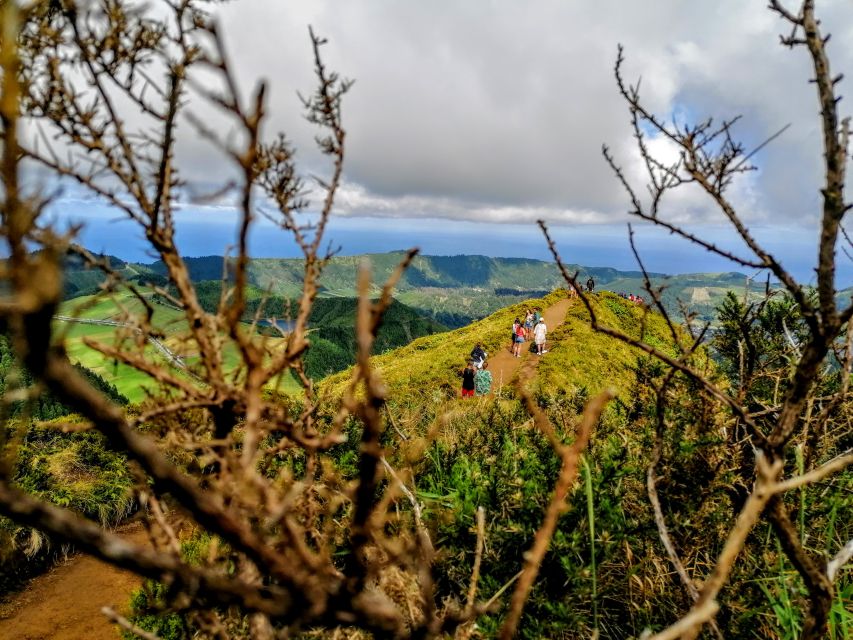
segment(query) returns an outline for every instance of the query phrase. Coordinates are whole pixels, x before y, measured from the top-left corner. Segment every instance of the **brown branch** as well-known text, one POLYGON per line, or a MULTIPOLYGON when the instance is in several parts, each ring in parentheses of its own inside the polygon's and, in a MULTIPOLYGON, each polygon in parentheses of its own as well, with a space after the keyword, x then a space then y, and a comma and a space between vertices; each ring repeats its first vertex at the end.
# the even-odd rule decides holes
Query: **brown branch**
POLYGON ((101 611, 110 621, 127 631, 144 640, 162 640, 160 637, 141 628, 135 625, 126 618, 118 613, 110 607, 103 607, 101 611))
POLYGON ((800 487, 817 482, 829 475, 845 468, 853 463, 853 453, 849 451, 836 457, 817 468, 807 473, 784 480, 777 483, 774 488, 774 492, 781 493, 800 487))
POLYGON ((791 520, 780 493, 775 493, 768 502, 767 513, 769 520, 785 554, 799 573, 809 593, 808 608, 805 612, 805 619, 801 638, 805 640, 816 640, 823 638, 833 597, 832 583, 825 572, 825 566, 810 554, 804 547, 799 537, 796 526, 791 520))
POLYGON ((741 511, 732 529, 709 577, 704 584, 699 597, 694 606, 685 618, 659 633, 652 636, 648 640, 668 640, 680 637, 684 640, 695 640, 703 624, 712 619, 718 608, 715 598, 727 580, 736 559, 744 545, 747 536, 757 522, 766 504, 773 496, 771 487, 782 468, 782 462, 767 463, 762 456, 757 459, 758 477, 754 488, 741 511))
POLYGON ((547 417, 527 392, 520 385, 519 390, 529 412, 533 415, 535 424, 550 441, 562 463, 560 472, 542 524, 536 533, 532 547, 526 554, 521 576, 512 597, 509 611, 498 636, 503 640, 508 640, 514 636, 525 604, 538 574, 541 563, 548 549, 560 515, 567 509, 566 499, 577 474, 579 457, 586 447, 592 429, 597 422, 606 405, 615 395, 612 391, 604 391, 590 402, 585 409, 577 429, 574 443, 570 446, 564 445, 559 439, 547 417))
POLYGON ((225 606, 236 604, 249 610, 262 612, 281 618, 288 616, 299 610, 299 606, 284 589, 272 586, 260 589, 209 571, 188 566, 172 556, 129 544, 117 535, 106 532, 101 527, 70 512, 36 500, 0 481, 0 512, 19 521, 73 543, 83 551, 119 567, 131 570, 143 576, 158 580, 168 577, 193 593, 197 593, 204 598, 225 606))
POLYGON ((481 505, 477 510, 476 520, 477 524, 477 540, 475 552, 475 557, 466 604, 466 610, 471 611, 474 605, 480 573, 485 535, 485 511, 481 505))

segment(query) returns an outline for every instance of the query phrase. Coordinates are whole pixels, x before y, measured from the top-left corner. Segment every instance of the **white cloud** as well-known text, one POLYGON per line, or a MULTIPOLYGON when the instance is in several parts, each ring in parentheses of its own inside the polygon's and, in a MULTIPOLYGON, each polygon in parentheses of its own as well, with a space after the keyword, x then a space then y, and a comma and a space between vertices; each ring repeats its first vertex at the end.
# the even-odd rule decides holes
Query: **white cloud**
MULTIPOLYGON (((420 216, 506 221, 546 219, 577 224, 621 221, 629 205, 623 191, 600 155, 602 142, 608 145, 642 191, 642 166, 631 139, 628 114, 616 90, 612 72, 618 42, 626 46, 626 79, 641 78, 646 104, 665 117, 744 116, 738 130, 752 147, 789 122, 792 128, 754 158, 760 170, 735 183, 731 196, 750 221, 782 220, 805 225, 814 221, 819 200, 820 132, 807 52, 782 48, 777 39, 786 26, 760 2, 736 0, 670 0, 574 2, 489 0, 420 2, 305 0, 240 0, 217 8, 229 50, 247 96, 261 77, 269 83, 267 136, 283 129, 298 144, 306 172, 323 173, 323 160, 313 149, 313 129, 301 120, 296 90, 309 91, 313 84, 308 25, 330 40, 324 51, 328 66, 357 81, 343 107, 348 136, 346 179, 336 210, 343 215, 420 216)), ((836 70, 853 70, 853 5, 837 0, 818 4, 825 28, 836 34, 828 47, 836 70)), ((182 122, 179 156, 188 177, 208 182, 227 173, 227 163, 182 122)), ((676 220, 719 222, 719 215, 700 193, 688 189, 669 198, 667 209, 676 220)), ((228 125, 211 115, 212 108, 195 100, 190 106, 224 132, 228 125)), ((654 148, 672 154, 662 141, 655 141, 654 148)))

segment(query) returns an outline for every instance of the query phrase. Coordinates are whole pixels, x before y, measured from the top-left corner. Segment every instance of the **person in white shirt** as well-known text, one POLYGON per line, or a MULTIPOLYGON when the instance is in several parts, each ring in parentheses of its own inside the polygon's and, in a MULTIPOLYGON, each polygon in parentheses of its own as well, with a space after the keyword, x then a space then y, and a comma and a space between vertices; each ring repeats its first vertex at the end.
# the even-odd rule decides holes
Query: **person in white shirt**
POLYGON ((546 338, 547 328, 543 318, 540 318, 538 323, 535 326, 533 330, 533 335, 535 342, 537 356, 547 352, 544 348, 546 338))

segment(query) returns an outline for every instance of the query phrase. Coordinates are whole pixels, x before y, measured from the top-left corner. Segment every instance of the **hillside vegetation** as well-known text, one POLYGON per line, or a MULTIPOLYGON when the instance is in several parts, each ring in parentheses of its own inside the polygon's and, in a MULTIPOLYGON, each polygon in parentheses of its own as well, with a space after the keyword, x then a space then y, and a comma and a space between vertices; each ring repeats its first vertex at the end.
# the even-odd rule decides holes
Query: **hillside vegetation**
MULTIPOLYGON (((565 284, 553 262, 522 258, 496 258, 474 255, 417 256, 395 290, 395 297, 418 312, 450 327, 460 327, 520 301, 543 295, 565 284)), ((654 286, 666 286, 661 297, 670 312, 680 316, 682 302, 702 320, 715 320, 715 309, 730 291, 754 301, 763 295, 765 285, 738 272, 673 275, 649 273, 654 286)), ((339 256, 331 259, 320 280, 320 297, 355 297, 356 270, 363 261, 369 262, 376 282, 383 282, 391 273, 401 257, 401 251, 359 256, 339 256)), ((249 269, 249 297, 259 297, 266 292, 284 299, 297 298, 301 291, 303 265, 299 259, 252 259, 249 269)), ((594 267, 570 264, 569 271, 578 272, 581 283, 593 276, 599 289, 645 296, 642 272, 622 271, 607 267, 594 267)), ((113 267, 130 281, 166 284, 165 269, 163 263, 133 264, 110 257, 113 267)), ((219 282, 226 271, 223 258, 218 255, 185 259, 195 282, 214 281, 219 282)), ((101 276, 72 261, 66 276, 66 289, 69 296, 93 293, 101 276)), ((219 284, 203 285, 218 293, 219 284)))
MULTIPOLYGON (((464 366, 474 345, 480 341, 488 353, 493 354, 509 349, 511 328, 515 317, 523 317, 525 309, 538 306, 544 309, 566 297, 567 291, 559 289, 540 299, 532 299, 510 306, 465 327, 445 333, 418 339, 404 347, 373 358, 372 362, 390 388, 392 397, 420 395, 426 398, 440 397, 447 398, 458 392, 459 372, 464 366)), ((548 333, 549 353, 538 364, 539 373, 535 385, 546 391, 575 391, 583 388, 591 395, 611 386, 623 393, 631 386, 640 352, 594 332, 590 327, 588 314, 579 301, 570 306, 564 323, 548 333)), ((590 297, 601 322, 638 337, 642 331, 647 341, 666 350, 672 340, 663 317, 610 293, 600 293, 590 297)), ((334 391, 342 391, 348 376, 343 373, 325 380, 324 386, 334 391)), ((496 386, 511 385, 515 379, 495 380, 496 386)))
MULTIPOLYGON (((565 441, 571 441, 579 415, 588 399, 607 386, 618 392, 595 429, 583 461, 580 478, 571 491, 519 628, 521 638, 640 637, 645 628, 660 629, 689 608, 691 602, 663 549, 645 484, 657 426, 653 389, 665 376, 664 368, 637 350, 591 330, 586 309, 577 301, 570 306, 564 323, 549 333, 549 352, 539 359, 529 354, 518 371, 533 375, 524 384, 565 441)), ((389 387, 391 421, 385 435, 385 452, 393 466, 412 469, 413 483, 432 537, 443 549, 436 562, 439 595, 449 597, 466 591, 475 560, 477 508, 486 513, 486 544, 480 578, 480 596, 487 599, 513 580, 541 520, 561 464, 545 436, 535 427, 513 380, 496 381, 494 398, 459 399, 459 371, 473 343, 480 339, 491 353, 507 348, 511 320, 529 305, 551 306, 566 293, 559 291, 500 311, 467 327, 424 339, 371 360, 389 387)), ((658 487, 672 538, 685 564, 697 575, 719 555, 732 519, 740 507, 737 490, 742 457, 727 441, 725 412, 691 380, 677 374, 670 382, 670 394, 679 404, 668 412, 658 487)), ((768 524, 758 526, 721 597, 722 611, 716 618, 725 637, 793 638, 802 621, 799 611, 805 591, 782 556, 768 524)), ((801 528, 809 521, 815 548, 835 549, 853 534, 849 520, 843 523, 839 515, 853 507, 853 478, 849 475, 823 486, 804 489, 798 497, 801 528)), ((672 336, 661 315, 604 292, 590 297, 599 322, 675 355, 672 336)), ((850 636, 853 582, 843 577, 830 616, 830 637, 839 640, 850 636)), ((478 637, 495 637, 506 609, 505 604, 478 623, 478 637)), ((720 371, 704 351, 691 358, 692 365, 723 385, 720 371)), ((335 454, 342 468, 355 475, 355 445, 345 445, 335 454)), ((324 381, 327 392, 342 393, 347 377, 341 373, 324 381)), ((846 447, 844 440, 820 455, 828 459, 846 447)))
MULTIPOLYGON (((11 470, 10 476, 14 484, 56 505, 69 507, 91 519, 112 526, 132 512, 131 482, 124 457, 108 451, 103 435, 94 432, 62 433, 62 422, 77 423, 71 411, 49 393, 37 393, 27 401, 19 400, 9 404, 7 421, 0 428, 0 442, 17 442, 18 448, 5 450, 0 458, 0 464, 11 470)), ((43 569, 53 558, 63 553, 63 549, 48 536, 32 528, 19 525, 0 515, 0 598, 10 589, 16 587, 32 574, 43 569)), ((32 374, 18 366, 6 336, 0 335, 0 393, 6 398, 33 391, 32 374)), ((77 370, 84 375, 90 384, 118 405, 128 405, 128 400, 98 374, 77 364, 77 370)))
MULTIPOLYGON (((508 348, 511 322, 529 306, 551 307, 567 295, 560 289, 542 298, 525 300, 462 328, 420 338, 371 359, 389 388, 389 412, 397 428, 386 430, 383 445, 392 466, 411 469, 413 484, 432 538, 443 550, 434 562, 439 597, 454 597, 466 591, 474 560, 476 511, 481 506, 486 512, 486 544, 479 590, 484 599, 511 582, 540 523, 559 469, 559 460, 519 399, 518 376, 526 375, 525 386, 567 441, 587 400, 606 387, 618 393, 594 432, 577 485, 573 487, 519 628, 521 638, 586 637, 596 628, 603 637, 638 637, 644 628, 660 628, 689 607, 689 600, 668 567, 645 491, 645 476, 655 429, 649 385, 664 372, 639 351, 591 330, 587 309, 577 300, 570 304, 563 323, 549 331, 549 353, 539 359, 529 354, 511 379, 495 379, 495 396, 471 401, 458 399, 459 373, 472 346, 479 340, 492 355, 508 348)), ((686 562, 694 566, 710 562, 719 551, 737 502, 723 488, 737 481, 720 421, 710 428, 694 417, 720 410, 687 380, 677 377, 677 389, 687 407, 672 415, 665 456, 666 477, 659 484, 675 541, 686 562)), ((98 520, 113 522, 133 508, 121 457, 105 454, 100 438, 91 434, 65 435, 47 426, 30 428, 19 454, 17 482, 34 492, 98 520)), ((718 619, 727 636, 785 638, 786 625, 797 625, 792 603, 802 596, 788 585, 793 568, 784 564, 765 524, 755 532, 730 587, 722 594, 723 610, 718 619)), ((599 323, 639 338, 665 352, 675 354, 671 332, 661 316, 605 291, 590 297, 599 323)), ((816 546, 846 538, 851 527, 839 518, 851 505, 851 478, 801 493, 803 515, 820 525, 816 546)), ((160 586, 134 595, 135 621, 165 638, 179 638, 193 629, 180 616, 159 616, 153 598, 160 586)), ((36 558, 49 558, 49 541, 7 522, 0 524, 6 547, 16 549, 7 566, 22 565, 25 550, 36 558)), ((123 310, 142 311, 130 297, 117 299, 79 298, 79 318, 120 320, 123 310)), ((351 333, 350 299, 328 299, 314 310, 320 326, 351 333)), ((358 425, 348 426, 349 440, 331 451, 339 471, 349 479, 357 477, 358 425)), ((834 638, 847 638, 853 587, 842 578, 830 625, 834 638)), ((184 328, 168 306, 155 303, 154 312, 167 344, 180 348, 184 328)), ((73 353, 85 335, 116 338, 116 326, 64 324, 73 353)), ((480 619, 478 637, 494 637, 505 612, 506 600, 496 612, 480 619)), ((341 395, 350 376, 344 372, 326 378, 320 386, 327 395, 341 395)), ((402 304, 385 319, 387 329, 412 317, 402 304)), ((694 357, 694 364, 716 377, 715 367, 704 353, 694 357)), ((206 538, 185 543, 190 556, 209 543, 206 538)), ((334 420, 331 403, 319 413, 320 424, 334 420)), ((302 459, 288 457, 289 463, 301 469, 302 459)), ((312 338, 312 349, 325 338, 312 338)))

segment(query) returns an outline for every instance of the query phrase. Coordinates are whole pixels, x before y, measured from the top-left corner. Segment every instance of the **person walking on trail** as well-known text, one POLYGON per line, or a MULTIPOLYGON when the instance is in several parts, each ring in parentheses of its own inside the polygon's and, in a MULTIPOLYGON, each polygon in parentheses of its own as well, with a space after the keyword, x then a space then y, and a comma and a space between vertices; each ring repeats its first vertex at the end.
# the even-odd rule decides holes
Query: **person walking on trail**
POLYGON ((513 323, 511 331, 511 340, 510 351, 513 355, 515 353, 515 349, 516 337, 518 332, 518 328, 521 324, 519 319, 520 318, 516 317, 513 323))
POLYGON ((534 315, 530 308, 526 310, 524 325, 525 333, 525 338, 529 340, 534 324, 534 315))
POLYGON ((474 348, 471 352, 470 356, 476 368, 479 369, 483 368, 486 358, 488 354, 483 350, 481 343, 478 342, 474 348))
POLYGON ((535 307, 534 310, 533 318, 533 322, 534 328, 541 318, 542 318, 541 307, 535 307))
POLYGON ((595 283, 592 277, 590 276, 586 283, 586 285, 588 292, 592 293, 594 291, 595 283))
POLYGON ((475 388, 475 371, 473 363, 469 361, 462 373, 462 384, 461 395, 463 398, 468 397, 473 397, 475 388))
POLYGON ((544 349, 546 338, 547 328, 543 318, 540 318, 533 331, 536 348, 535 354, 542 355, 548 351, 544 349))
POLYGON ((515 334, 513 348, 513 355, 516 357, 520 357, 521 346, 525 341, 525 329, 523 325, 517 322, 514 326, 515 328, 515 334))
POLYGON ((481 370, 477 371, 475 375, 475 392, 477 396, 485 396, 489 394, 491 390, 492 378, 492 373, 488 369, 488 363, 484 362, 481 370))

